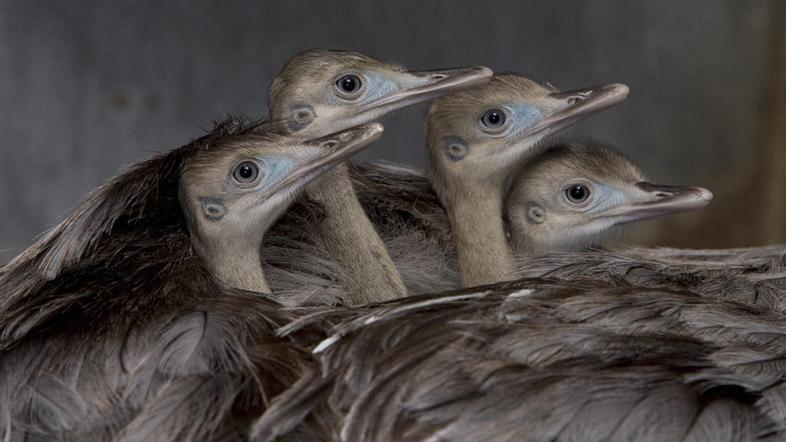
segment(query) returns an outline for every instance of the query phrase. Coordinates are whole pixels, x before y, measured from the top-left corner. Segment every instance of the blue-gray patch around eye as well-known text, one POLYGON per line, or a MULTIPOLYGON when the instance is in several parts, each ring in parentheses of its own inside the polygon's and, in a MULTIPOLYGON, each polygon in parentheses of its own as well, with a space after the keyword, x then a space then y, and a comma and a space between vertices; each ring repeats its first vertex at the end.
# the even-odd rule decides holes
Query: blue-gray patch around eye
POLYGON ((199 200, 203 213, 208 220, 213 221, 218 221, 222 219, 226 213, 226 208, 224 204, 222 199, 213 197, 200 197, 199 200))
POLYGON ((444 139, 443 149, 450 160, 454 161, 458 161, 464 158, 469 151, 469 147, 466 141, 461 138, 453 136, 449 136, 444 139))
POLYGON ((605 185, 597 182, 594 189, 595 195, 594 194, 595 207, 591 208, 591 212, 603 212, 623 205, 626 201, 626 194, 613 187, 605 185))
POLYGON ((542 113, 535 105, 515 105, 509 106, 515 117, 515 121, 514 123, 518 129, 526 129, 533 126, 544 117, 542 113))
MULTIPOLYGON (((392 94, 402 88, 392 80, 382 75, 374 73, 363 73, 361 80, 365 91, 360 103, 370 103, 377 100, 392 94)), ((345 99, 340 99, 331 88, 331 92, 328 96, 327 100, 329 104, 340 105, 347 103, 345 99)))
POLYGON ((262 189, 270 188, 287 177, 291 170, 295 166, 295 161, 290 157, 282 155, 270 155, 258 158, 261 166, 263 170, 260 172, 264 174, 262 189))
POLYGON ((378 74, 368 74, 365 76, 368 88, 366 94, 363 100, 365 102, 371 102, 392 94, 400 89, 399 85, 390 79, 378 74))
POLYGON ((294 132, 297 132, 303 129, 313 122, 316 117, 316 113, 313 107, 307 104, 294 104, 290 109, 288 120, 289 129, 294 132))

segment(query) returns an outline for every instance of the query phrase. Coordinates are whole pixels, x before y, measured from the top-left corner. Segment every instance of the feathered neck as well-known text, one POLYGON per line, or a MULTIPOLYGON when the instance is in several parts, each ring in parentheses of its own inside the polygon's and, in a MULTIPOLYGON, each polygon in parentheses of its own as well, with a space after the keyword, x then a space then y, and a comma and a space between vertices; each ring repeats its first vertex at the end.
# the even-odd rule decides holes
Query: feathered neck
POLYGON ((452 225, 462 283, 466 287, 496 283, 510 278, 514 270, 514 259, 505 228, 503 217, 503 190, 499 187, 490 184, 478 187, 460 186, 449 191, 449 196, 443 200, 452 225))
POLYGON ((323 217, 316 224, 325 247, 342 274, 342 285, 346 291, 349 302, 355 304, 378 302, 405 297, 407 292, 400 275, 379 235, 360 204, 355 193, 347 167, 341 164, 305 189, 306 198, 321 205, 323 209, 323 217))

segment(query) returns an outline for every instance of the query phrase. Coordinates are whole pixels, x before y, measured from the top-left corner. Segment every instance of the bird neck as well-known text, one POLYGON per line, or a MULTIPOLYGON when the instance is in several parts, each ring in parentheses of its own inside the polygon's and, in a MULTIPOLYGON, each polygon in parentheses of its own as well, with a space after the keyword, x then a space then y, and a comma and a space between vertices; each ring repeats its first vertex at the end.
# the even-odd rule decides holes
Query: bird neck
POLYGON ((447 209, 453 231, 462 283, 466 287, 489 284, 509 279, 514 271, 514 257, 505 230, 503 218, 503 191, 501 185, 489 183, 478 187, 458 184, 452 188, 449 194, 444 193, 443 204, 447 209))
POLYGON ((272 293, 262 269, 262 262, 260 254, 261 240, 256 242, 241 238, 236 240, 232 238, 227 238, 221 244, 214 247, 208 247, 203 251, 198 251, 208 264, 209 268, 218 280, 227 285, 239 289, 263 293, 272 293))
POLYGON ((354 305, 371 302, 379 302, 408 296, 400 275, 377 232, 359 202, 352 185, 347 166, 341 164, 321 178, 307 187, 305 191, 306 197, 322 206, 324 210, 323 218, 317 223, 317 229, 324 245, 343 278, 342 284, 348 296, 348 302, 354 305))

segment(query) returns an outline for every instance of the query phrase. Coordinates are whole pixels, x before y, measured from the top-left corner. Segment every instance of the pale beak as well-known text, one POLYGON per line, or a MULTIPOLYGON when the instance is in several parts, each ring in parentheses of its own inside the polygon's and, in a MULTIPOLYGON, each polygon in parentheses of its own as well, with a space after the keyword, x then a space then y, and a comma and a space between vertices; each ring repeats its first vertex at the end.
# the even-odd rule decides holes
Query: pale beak
POLYGON ((608 108, 624 100, 629 92, 629 88, 623 84, 610 84, 608 85, 600 86, 566 92, 557 92, 549 94, 549 99, 558 100, 558 107, 521 135, 528 136, 545 132, 544 136, 558 131, 574 124, 600 111, 608 108))
POLYGON ((642 220, 702 208, 709 204, 713 197, 712 193, 707 189, 699 187, 656 185, 645 182, 640 182, 635 185, 646 193, 644 200, 639 202, 622 206, 609 213, 603 215, 618 218, 620 223, 624 223, 642 220))
POLYGON ((416 72, 407 73, 420 80, 418 86, 404 89, 388 95, 368 104, 367 110, 384 108, 388 110, 398 109, 460 91, 472 88, 486 83, 493 76, 493 72, 487 67, 478 66, 474 67, 416 72))
POLYGON ((384 129, 381 123, 371 123, 354 127, 319 138, 313 140, 305 141, 304 144, 319 148, 321 154, 298 164, 285 179, 280 182, 270 191, 269 195, 294 187, 300 187, 317 178, 338 164, 369 146, 381 137, 384 129))

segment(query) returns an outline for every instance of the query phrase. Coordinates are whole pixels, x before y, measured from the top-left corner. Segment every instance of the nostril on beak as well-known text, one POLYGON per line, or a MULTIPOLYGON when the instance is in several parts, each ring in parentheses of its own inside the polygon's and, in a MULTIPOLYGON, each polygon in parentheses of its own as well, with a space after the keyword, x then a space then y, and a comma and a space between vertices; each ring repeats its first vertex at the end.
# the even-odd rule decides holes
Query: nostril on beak
POLYGON ((656 194, 655 196, 660 199, 668 197, 672 195, 672 193, 666 192, 656 192, 656 194))
POLYGON ((432 80, 437 81, 441 80, 447 77, 447 75, 446 74, 438 73, 439 74, 434 74, 431 76, 432 80))
POLYGON ((344 142, 348 140, 353 136, 353 132, 347 131, 346 132, 340 133, 337 138, 339 140, 332 140, 334 144, 337 142, 344 142))
POLYGON ((327 149, 330 149, 334 147, 338 144, 338 142, 334 140, 330 140, 323 143, 323 147, 327 149))
POLYGON ((569 105, 571 105, 575 104, 584 100, 584 98, 579 96, 571 96, 573 97, 569 97, 567 101, 569 105))

